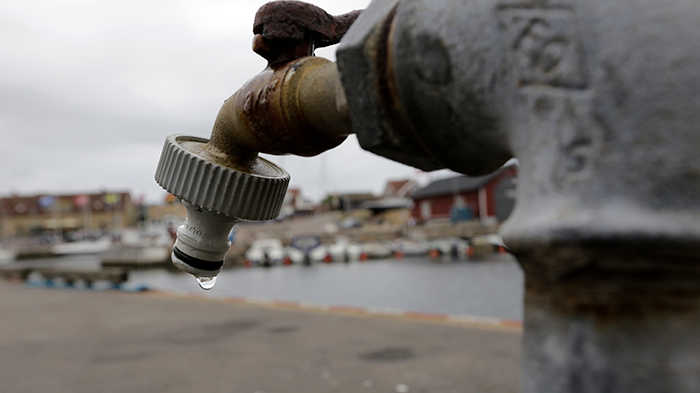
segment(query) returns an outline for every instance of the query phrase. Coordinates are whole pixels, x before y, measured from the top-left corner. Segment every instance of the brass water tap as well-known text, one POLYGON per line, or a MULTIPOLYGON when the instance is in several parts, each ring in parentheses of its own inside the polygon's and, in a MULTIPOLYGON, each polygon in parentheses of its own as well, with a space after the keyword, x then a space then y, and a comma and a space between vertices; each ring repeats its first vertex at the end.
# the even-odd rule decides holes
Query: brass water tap
POLYGON ((337 44, 361 11, 356 11, 335 17, 313 5, 298 1, 278 1, 266 4, 259 9, 255 16, 253 50, 268 61, 266 69, 254 77, 224 103, 216 119, 211 137, 210 147, 220 154, 240 160, 249 160, 252 151, 278 155, 287 153, 302 156, 312 156, 337 146, 352 132, 345 96, 336 64, 325 59, 313 56, 315 48, 337 44))
POLYGON ((210 139, 181 135, 171 135, 166 140, 155 177, 156 181, 165 189, 182 200, 188 210, 187 220, 178 230, 172 256, 173 263, 182 270, 194 275, 203 289, 210 289, 223 266, 226 253, 231 245, 228 235, 234 224, 244 220, 270 220, 279 214, 290 178, 284 169, 258 156, 259 153, 313 156, 340 145, 352 131, 344 93, 335 63, 314 56, 314 48, 336 44, 361 12, 357 11, 335 17, 313 5, 297 1, 279 1, 263 5, 255 15, 253 50, 268 61, 268 66, 225 101, 215 121, 210 139))

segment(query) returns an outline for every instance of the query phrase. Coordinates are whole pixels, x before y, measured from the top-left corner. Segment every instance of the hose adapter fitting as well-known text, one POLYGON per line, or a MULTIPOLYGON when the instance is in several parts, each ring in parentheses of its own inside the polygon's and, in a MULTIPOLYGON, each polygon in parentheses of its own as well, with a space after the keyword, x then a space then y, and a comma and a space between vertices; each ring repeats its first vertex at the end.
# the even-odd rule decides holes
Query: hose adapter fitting
POLYGON ((186 222, 177 230, 177 240, 173 248, 172 261, 181 270, 194 275, 203 289, 210 289, 224 264, 225 256, 231 244, 228 236, 234 224, 247 220, 256 221, 273 219, 279 214, 290 179, 289 174, 282 168, 260 157, 255 157, 243 164, 223 161, 207 139, 181 135, 167 136, 155 176, 156 182, 167 191, 181 199, 187 210, 186 222))

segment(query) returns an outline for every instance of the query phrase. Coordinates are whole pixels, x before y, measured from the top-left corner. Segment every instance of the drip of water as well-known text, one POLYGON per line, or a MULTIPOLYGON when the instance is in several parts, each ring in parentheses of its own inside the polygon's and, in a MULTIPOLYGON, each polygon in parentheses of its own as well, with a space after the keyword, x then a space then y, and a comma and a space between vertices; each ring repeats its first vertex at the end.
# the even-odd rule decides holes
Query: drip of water
POLYGON ((215 284, 217 276, 197 276, 195 277, 197 281, 197 282, 201 288, 205 290, 209 290, 213 288, 215 284))

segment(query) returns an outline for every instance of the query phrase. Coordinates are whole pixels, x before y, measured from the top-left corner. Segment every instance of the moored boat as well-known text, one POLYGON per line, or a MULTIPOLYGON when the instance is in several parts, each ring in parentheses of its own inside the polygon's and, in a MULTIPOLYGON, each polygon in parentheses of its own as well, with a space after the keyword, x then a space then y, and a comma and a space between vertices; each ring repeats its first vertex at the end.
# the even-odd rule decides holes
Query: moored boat
POLYGON ((336 240, 336 242, 328 247, 331 256, 334 261, 356 261, 362 259, 366 259, 366 254, 363 254, 363 247, 359 243, 351 242, 346 236, 339 236, 336 240))
POLYGON ((286 254, 285 249, 279 239, 260 239, 254 241, 251 246, 245 254, 246 264, 249 265, 258 265, 268 267, 277 264, 283 264, 286 254))
POLYGON ((74 255, 97 254, 108 250, 112 245, 112 241, 111 236, 106 235, 96 239, 88 239, 57 244, 51 247, 52 252, 57 255, 74 255))

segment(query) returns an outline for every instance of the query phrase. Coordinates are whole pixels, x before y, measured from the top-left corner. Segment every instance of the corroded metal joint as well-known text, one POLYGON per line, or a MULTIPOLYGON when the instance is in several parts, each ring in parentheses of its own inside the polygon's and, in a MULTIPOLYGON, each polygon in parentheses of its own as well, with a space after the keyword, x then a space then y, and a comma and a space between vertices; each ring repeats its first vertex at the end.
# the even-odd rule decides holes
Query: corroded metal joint
MULTIPOLYGON (((463 39, 454 28, 450 29, 443 25, 431 23, 422 16, 426 9, 416 6, 410 1, 392 0, 377 0, 361 15, 343 39, 337 53, 338 63, 346 93, 354 130, 362 147, 376 154, 425 170, 448 168, 458 172, 476 176, 493 172, 513 156, 508 140, 506 124, 501 120, 499 103, 484 101, 481 92, 488 88, 489 80, 475 80, 467 84, 461 83, 470 71, 458 57, 457 43, 463 39), (439 34, 429 30, 440 30, 439 34)), ((444 11, 445 7, 435 4, 435 8, 444 11)))
POLYGON ((312 56, 315 48, 319 48, 337 44, 347 31, 361 12, 360 10, 353 11, 346 14, 335 16, 330 15, 320 8, 311 4, 300 1, 274 1, 261 6, 255 16, 253 31, 255 35, 253 45, 253 50, 268 61, 273 66, 307 56, 312 56))
POLYGON ((352 131, 345 95, 336 64, 324 59, 314 57, 314 48, 337 44, 362 11, 355 11, 334 17, 314 5, 298 1, 277 1, 264 4, 255 15, 253 50, 268 61, 268 67, 249 81, 224 103, 216 119, 208 148, 213 156, 230 164, 245 167, 257 152, 280 155, 289 154, 304 156, 313 156, 338 146, 352 131))
POLYGON ((271 154, 293 154, 303 156, 312 156, 337 146, 352 132, 346 106, 344 93, 335 64, 318 57, 305 57, 274 68, 268 68, 249 81, 224 103, 215 121, 211 137, 210 148, 217 152, 221 160, 236 160, 243 165, 251 156, 251 152, 261 152, 271 154))

